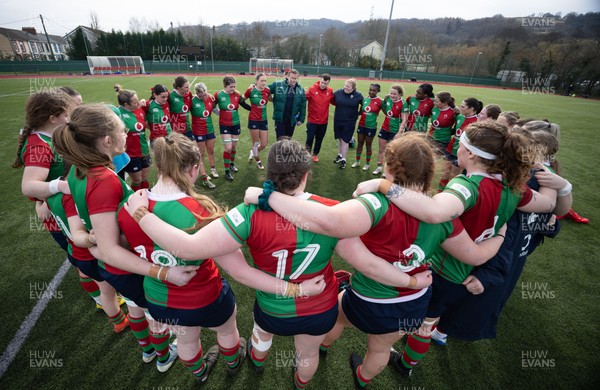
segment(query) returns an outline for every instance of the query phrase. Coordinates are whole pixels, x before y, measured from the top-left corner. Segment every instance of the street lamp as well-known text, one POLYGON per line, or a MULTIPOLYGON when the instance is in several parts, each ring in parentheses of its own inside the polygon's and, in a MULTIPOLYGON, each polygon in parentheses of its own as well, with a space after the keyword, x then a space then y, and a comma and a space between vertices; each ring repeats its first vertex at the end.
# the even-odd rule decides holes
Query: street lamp
POLYGON ((394 4, 394 0, 392 0, 392 2, 390 10, 390 15, 388 20, 385 38, 384 43, 383 51, 381 60, 380 73, 380 81, 383 77, 383 72, 385 59, 386 57, 388 40, 391 21, 393 10, 394 4))
POLYGON ((214 67, 214 55, 213 40, 213 36, 215 33, 215 27, 213 24, 212 29, 210 34, 211 52, 211 58, 212 70, 213 74, 215 70, 214 67))
POLYGON ((478 53, 475 64, 473 68, 473 70, 470 79, 469 84, 471 84, 473 78, 478 62, 479 58, 482 53, 483 52, 478 52, 478 53))
MULTIPOLYGON (((407 64, 407 60, 408 56, 412 51, 412 44, 409 44, 407 50, 407 52, 405 56, 405 60, 403 62, 403 69, 401 79, 402 81, 404 78, 405 71, 407 64)), ((402 56, 400 53, 400 57, 402 56)), ((402 62, 401 60, 400 62, 402 62)))
POLYGON ((319 39, 319 43, 317 61, 317 75, 320 75, 320 60, 321 46, 323 34, 320 34, 319 39))

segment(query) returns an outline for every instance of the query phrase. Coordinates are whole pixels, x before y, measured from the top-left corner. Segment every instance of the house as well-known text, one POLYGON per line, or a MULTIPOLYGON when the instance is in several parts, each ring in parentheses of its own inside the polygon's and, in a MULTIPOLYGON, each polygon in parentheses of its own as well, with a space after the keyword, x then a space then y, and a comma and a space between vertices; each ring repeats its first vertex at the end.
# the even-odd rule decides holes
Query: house
POLYGON ((53 55, 56 60, 68 60, 67 52, 69 45, 67 41, 60 36, 52 35, 38 34, 35 28, 31 27, 24 27, 21 31, 12 29, 0 28, 0 57, 4 59, 15 60, 39 60, 48 61, 53 60, 53 55))

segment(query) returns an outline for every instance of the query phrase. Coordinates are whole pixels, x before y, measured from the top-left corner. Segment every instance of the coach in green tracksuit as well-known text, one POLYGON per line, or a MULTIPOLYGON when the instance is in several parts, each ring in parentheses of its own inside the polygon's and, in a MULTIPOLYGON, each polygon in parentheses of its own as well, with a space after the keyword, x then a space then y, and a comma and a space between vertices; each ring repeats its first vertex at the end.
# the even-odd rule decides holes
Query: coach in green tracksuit
POLYGON ((304 122, 306 114, 306 98, 304 89, 298 82, 299 72, 293 68, 285 80, 272 83, 268 88, 271 91, 273 104, 273 118, 275 125, 276 136, 279 140, 282 136, 292 137, 296 126, 300 125, 304 122))

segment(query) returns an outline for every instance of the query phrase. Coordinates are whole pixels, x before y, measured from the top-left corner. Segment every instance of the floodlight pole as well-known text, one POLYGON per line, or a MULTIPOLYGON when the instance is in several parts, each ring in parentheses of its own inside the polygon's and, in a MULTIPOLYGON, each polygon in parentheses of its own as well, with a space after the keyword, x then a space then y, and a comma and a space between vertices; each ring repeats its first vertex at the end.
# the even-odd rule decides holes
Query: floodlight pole
POLYGON ((391 21, 394 4, 394 0, 392 0, 391 8, 390 11, 390 15, 388 21, 385 38, 381 62, 380 71, 380 81, 383 77, 383 73, 384 63, 386 57, 388 40, 391 21))
POLYGON ((320 75, 320 62, 321 54, 320 56, 321 50, 321 45, 323 34, 320 34, 319 39, 319 43, 317 61, 317 75, 320 75))
POLYGON ((479 58, 482 53, 483 52, 478 52, 478 53, 475 64, 473 68, 473 70, 470 79, 469 84, 471 84, 478 62, 479 58))

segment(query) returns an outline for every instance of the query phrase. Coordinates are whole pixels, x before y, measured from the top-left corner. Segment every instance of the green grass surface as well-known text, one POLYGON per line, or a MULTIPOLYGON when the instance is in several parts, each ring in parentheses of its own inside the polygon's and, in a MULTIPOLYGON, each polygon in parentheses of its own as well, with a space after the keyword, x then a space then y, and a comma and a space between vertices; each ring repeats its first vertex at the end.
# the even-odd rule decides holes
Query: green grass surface
MULTIPOLYGON (((434 84, 435 91, 448 90, 459 100, 475 96, 485 103, 497 103, 505 110, 516 110, 524 117, 547 118, 561 125, 561 147, 559 155, 563 173, 574 185, 574 208, 592 221, 588 226, 565 222, 559 236, 540 247, 530 257, 521 278, 501 317, 497 339, 471 343, 451 339, 446 349, 433 345, 409 382, 387 368, 369 386, 375 389, 500 389, 599 388, 600 336, 598 330, 600 269, 596 252, 598 246, 599 196, 596 149, 600 143, 598 129, 600 102, 550 95, 524 94, 519 91, 434 84), (523 299, 521 283, 546 283, 551 297, 543 299, 523 299), (523 353, 546 353, 545 358, 537 360, 552 367, 523 368, 523 353)), ((152 364, 144 365, 140 358, 140 351, 130 331, 115 336, 103 313, 95 311, 94 305, 78 284, 75 270, 71 269, 10 367, 0 381, 0 389, 73 388, 90 389, 119 388, 191 388, 194 384, 191 376, 179 362, 167 374, 160 374, 152 364), (41 354, 54 354, 54 368, 32 368, 32 359, 41 354)), ((0 265, 0 292, 3 302, 0 332, 0 349, 4 350, 36 302, 34 286, 50 282, 65 257, 35 219, 33 205, 20 194, 21 171, 9 167, 15 153, 18 130, 23 124, 24 103, 31 89, 38 90, 49 86, 70 85, 81 92, 85 102, 116 103, 112 85, 118 82, 125 88, 137 90, 141 98, 148 98, 151 85, 161 82, 170 87, 174 77, 150 76, 22 79, 1 79, 0 105, 4 109, 0 155, 5 167, 0 193, 5 205, 0 210, 1 246, 4 255, 0 265)), ((258 377, 247 364, 236 378, 227 378, 222 360, 211 376, 206 389, 241 388, 269 389, 292 388, 289 362, 293 349, 292 338, 276 337, 264 373, 258 377)), ((349 168, 354 158, 350 149, 348 169, 341 170, 331 163, 336 151, 330 123, 318 164, 314 166, 308 191, 339 200, 348 199, 357 182, 374 177, 369 172, 349 168)), ((353 384, 347 358, 353 349, 364 355, 367 337, 356 330, 347 330, 323 360, 310 386, 315 389, 350 389, 353 384)), ((247 111, 241 110, 243 128, 236 165, 241 169, 233 183, 226 182, 222 176, 214 181, 218 188, 208 194, 231 207, 241 202, 246 186, 261 184, 265 173, 246 163, 250 142, 246 129, 247 111)), ((232 282, 238 303, 238 326, 242 335, 249 336, 252 328, 253 291, 232 282)), ((221 87, 220 77, 203 77, 196 80, 205 82, 213 93, 221 87)), ((216 342, 214 332, 204 331, 201 339, 205 349, 216 342)), ((243 91, 251 81, 251 77, 238 77, 238 90, 243 91)), ((305 125, 297 128, 294 138, 305 142, 305 125)), ((217 142, 217 167, 222 174, 221 143, 217 142)), ((418 84, 404 83, 407 95, 413 93, 418 84)), ((366 93, 369 81, 358 80, 358 89, 366 93)), ((308 88, 317 78, 303 78, 300 82, 308 88)), ((338 258, 334 258, 334 268, 349 268, 338 258)), ((334 89, 343 87, 343 80, 335 79, 331 84, 334 89)), ((390 82, 383 82, 381 96, 388 92, 390 82)), ((273 124, 270 120, 270 143, 274 142, 273 124)))

